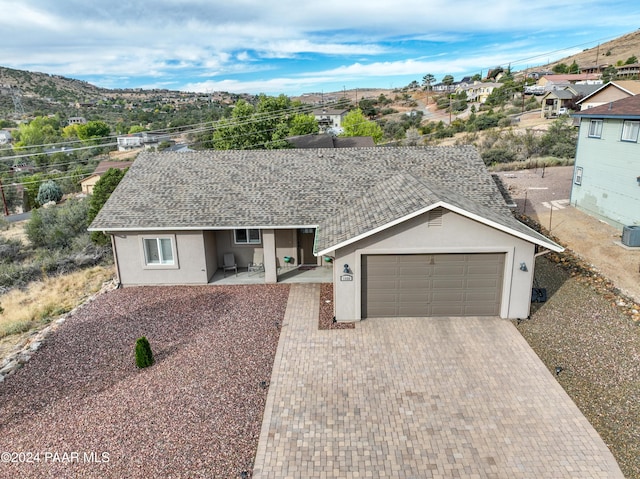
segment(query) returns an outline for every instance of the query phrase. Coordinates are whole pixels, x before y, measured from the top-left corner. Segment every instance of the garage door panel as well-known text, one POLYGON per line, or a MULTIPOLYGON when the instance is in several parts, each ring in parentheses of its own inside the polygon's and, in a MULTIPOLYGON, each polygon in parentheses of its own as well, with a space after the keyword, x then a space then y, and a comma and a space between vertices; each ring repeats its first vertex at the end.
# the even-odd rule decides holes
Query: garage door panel
POLYGON ((502 287, 501 278, 493 277, 494 278, 489 277, 481 278, 467 278, 465 282, 465 287, 468 289, 481 289, 485 288, 493 290, 502 287))
POLYGON ((505 254, 477 254, 392 255, 363 255, 362 266, 362 309, 363 317, 415 316, 478 316, 499 314, 503 279, 504 261, 505 254))
POLYGON ((434 277, 448 277, 446 276, 458 277, 464 275, 465 271, 465 264, 437 264, 433 266, 433 273, 434 277))
POLYGON ((465 286, 465 282, 464 278, 441 278, 437 277, 439 278, 434 278, 432 287, 434 290, 449 289, 463 289, 465 286))
POLYGON ((464 291, 460 290, 444 290, 440 291, 432 291, 432 302, 460 302, 464 300, 465 296, 464 291))
POLYGON ((463 316, 469 314, 465 314, 463 305, 458 304, 431 304, 431 310, 429 316, 463 316))

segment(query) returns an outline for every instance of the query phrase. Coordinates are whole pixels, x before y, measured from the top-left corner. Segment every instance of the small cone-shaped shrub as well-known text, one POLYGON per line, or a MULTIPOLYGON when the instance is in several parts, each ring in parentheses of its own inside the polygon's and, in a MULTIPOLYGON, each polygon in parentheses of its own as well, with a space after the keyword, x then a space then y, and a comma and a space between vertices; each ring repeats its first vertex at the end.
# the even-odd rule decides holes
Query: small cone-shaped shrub
POLYGON ((153 356, 149 342, 144 336, 137 339, 135 349, 136 364, 138 368, 144 368, 152 365, 154 361, 153 356))

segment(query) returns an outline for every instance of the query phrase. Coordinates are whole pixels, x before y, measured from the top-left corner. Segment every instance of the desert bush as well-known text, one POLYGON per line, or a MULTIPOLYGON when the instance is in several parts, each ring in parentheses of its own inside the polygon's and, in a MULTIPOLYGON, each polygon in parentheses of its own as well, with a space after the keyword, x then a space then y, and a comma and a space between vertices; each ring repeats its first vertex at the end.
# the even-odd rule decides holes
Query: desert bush
POLYGON ((13 262, 20 261, 24 255, 23 256, 22 248, 23 246, 20 240, 14 239, 8 239, 0 236, 0 263, 9 263, 13 262))
POLYGON ((26 231, 28 237, 34 247, 45 247, 49 249, 64 249, 69 248, 74 238, 81 235, 87 235, 88 217, 89 202, 78 200, 70 200, 58 207, 46 209, 40 208, 32 212, 31 218, 27 224, 26 231))
POLYGON ((154 361, 151 349, 149 342, 144 336, 137 339, 135 347, 135 354, 136 364, 138 368, 145 368, 152 365, 154 361))
POLYGON ((515 154, 513 151, 503 148, 492 148, 494 149, 487 150, 481 153, 481 157, 486 165, 490 165, 498 163, 507 163, 511 162, 515 160, 515 154))

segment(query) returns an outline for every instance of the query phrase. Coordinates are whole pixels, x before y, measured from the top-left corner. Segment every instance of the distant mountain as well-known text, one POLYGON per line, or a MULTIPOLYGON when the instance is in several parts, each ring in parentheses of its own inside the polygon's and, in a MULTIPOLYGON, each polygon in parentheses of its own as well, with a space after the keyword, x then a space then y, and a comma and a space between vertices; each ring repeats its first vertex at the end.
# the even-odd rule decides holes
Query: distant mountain
POLYGON ((18 88, 24 97, 38 97, 41 99, 48 99, 59 102, 64 102, 89 101, 108 94, 109 90, 100 88, 83 81, 66 78, 61 76, 13 69, 4 67, 0 67, 0 89, 6 91, 8 87, 18 88))

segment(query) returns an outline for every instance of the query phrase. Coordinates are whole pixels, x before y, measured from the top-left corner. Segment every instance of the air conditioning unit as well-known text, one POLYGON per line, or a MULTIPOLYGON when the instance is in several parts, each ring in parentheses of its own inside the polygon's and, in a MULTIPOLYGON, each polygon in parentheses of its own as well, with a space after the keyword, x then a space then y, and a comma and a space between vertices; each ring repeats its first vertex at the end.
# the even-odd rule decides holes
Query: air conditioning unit
POLYGON ((640 247, 640 226, 624 226, 622 236, 622 244, 626 246, 633 247, 640 247))

